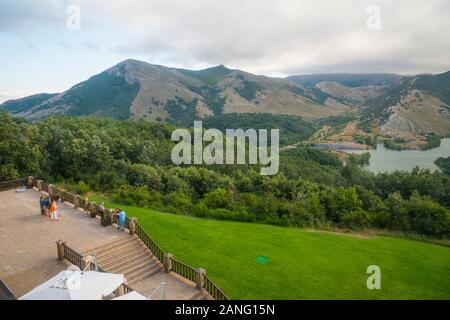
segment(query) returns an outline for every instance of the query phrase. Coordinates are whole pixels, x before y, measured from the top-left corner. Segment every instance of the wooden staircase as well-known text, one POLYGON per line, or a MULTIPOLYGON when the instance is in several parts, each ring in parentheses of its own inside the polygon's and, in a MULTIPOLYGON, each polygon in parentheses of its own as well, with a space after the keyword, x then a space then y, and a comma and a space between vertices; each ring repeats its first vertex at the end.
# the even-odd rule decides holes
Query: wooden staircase
POLYGON ((137 236, 132 236, 127 234, 127 235, 96 248, 83 253, 83 256, 93 255, 95 254, 97 265, 105 272, 124 274, 128 285, 132 286, 138 282, 143 280, 156 274, 163 270, 163 266, 156 257, 154 257, 150 250, 143 244, 137 236))
MULTIPOLYGON (((123 274, 127 281, 127 284, 131 287, 148 278, 164 270, 163 265, 136 235, 130 235, 126 232, 123 236, 98 247, 87 251, 81 255, 85 257, 91 255, 95 255, 97 264, 100 269, 105 272, 123 274)), ((186 299, 193 300, 210 300, 213 298, 204 290, 200 290, 190 297, 186 297, 186 299)))

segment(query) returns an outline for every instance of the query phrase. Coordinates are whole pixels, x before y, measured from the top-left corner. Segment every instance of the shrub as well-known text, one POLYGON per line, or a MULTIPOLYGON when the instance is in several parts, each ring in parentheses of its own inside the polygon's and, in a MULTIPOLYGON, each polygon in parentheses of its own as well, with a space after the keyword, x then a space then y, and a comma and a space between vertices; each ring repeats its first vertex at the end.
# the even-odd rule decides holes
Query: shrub
POLYGON ((129 171, 127 175, 127 180, 131 185, 140 186, 146 186, 150 190, 162 190, 163 186, 160 175, 157 169, 148 165, 140 164, 134 164, 129 166, 129 171))
POLYGON ((84 195, 90 191, 90 187, 83 181, 80 181, 77 186, 76 188, 76 192, 80 194, 80 195, 84 195))
POLYGON ((314 214, 303 207, 302 203, 298 202, 291 202, 288 206, 288 216, 284 219, 289 218, 289 220, 285 220, 284 224, 289 224, 291 225, 304 227, 313 226, 315 223, 315 219, 314 214))
POLYGON ((121 185, 113 194, 113 200, 119 203, 144 207, 149 207, 150 202, 151 204, 149 190, 145 187, 135 187, 128 185, 121 185))
POLYGON ((167 199, 167 203, 171 206, 172 206, 180 212, 185 213, 190 213, 192 209, 192 202, 190 197, 182 193, 178 192, 172 192, 166 197, 167 199))
POLYGON ((341 187, 331 192, 331 196, 328 196, 327 203, 327 212, 328 218, 332 221, 336 223, 340 223, 344 214, 355 210, 359 210, 362 204, 357 195, 355 187, 345 188, 341 187))
POLYGON ((228 191, 228 190, 222 188, 218 188, 214 190, 205 194, 203 200, 205 204, 206 204, 208 208, 216 209, 217 208, 229 208, 233 205, 231 205, 230 195, 228 191))
POLYGON ((413 194, 408 203, 409 213, 411 221, 412 230, 418 233, 428 235, 439 237, 443 237, 450 236, 450 215, 449 210, 428 198, 421 197, 417 194, 413 194))
POLYGON ((368 226, 369 222, 369 216, 367 212, 362 209, 358 209, 356 210, 348 211, 342 216, 342 220, 341 224, 342 226, 354 229, 358 229, 363 228, 368 226))
POLYGON ((384 212, 388 217, 388 227, 393 230, 397 230, 401 231, 410 232, 411 228, 405 201, 398 192, 389 195, 385 202, 386 208, 384 212))
POLYGON ((209 214, 209 210, 205 203, 203 201, 199 201, 193 208, 193 214, 199 217, 207 217, 209 214))

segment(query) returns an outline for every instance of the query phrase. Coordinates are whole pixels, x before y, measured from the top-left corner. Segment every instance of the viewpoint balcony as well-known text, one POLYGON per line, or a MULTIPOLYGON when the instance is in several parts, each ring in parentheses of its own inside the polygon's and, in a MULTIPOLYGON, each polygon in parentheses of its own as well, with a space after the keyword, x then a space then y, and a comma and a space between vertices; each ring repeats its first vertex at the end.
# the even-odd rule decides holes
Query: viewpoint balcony
MULTIPOLYGON (((35 187, 22 192, 10 190, 0 192, 0 280, 9 288, 16 298, 21 296, 68 267, 67 261, 58 259, 56 242, 62 238, 74 251, 81 253, 88 253, 97 250, 103 250, 105 263, 109 263, 113 267, 114 260, 111 253, 105 250, 114 251, 120 242, 131 242, 126 237, 134 237, 125 231, 120 231, 112 226, 104 227, 100 224, 99 218, 92 218, 80 209, 75 209, 73 205, 66 203, 60 203, 59 208, 60 220, 53 223, 48 217, 40 215, 39 199, 40 193, 35 187)), ((156 264, 150 268, 140 256, 140 261, 128 262, 140 268, 133 271, 134 281, 132 288, 148 297, 162 282, 166 282, 166 299, 201 299, 206 297, 192 282, 179 276, 173 272, 158 272, 156 264), (151 276, 142 276, 146 270, 151 271, 151 276)), ((125 273, 128 266, 117 263, 114 270, 125 273)), ((161 295, 156 294, 152 298, 161 300, 161 295)))

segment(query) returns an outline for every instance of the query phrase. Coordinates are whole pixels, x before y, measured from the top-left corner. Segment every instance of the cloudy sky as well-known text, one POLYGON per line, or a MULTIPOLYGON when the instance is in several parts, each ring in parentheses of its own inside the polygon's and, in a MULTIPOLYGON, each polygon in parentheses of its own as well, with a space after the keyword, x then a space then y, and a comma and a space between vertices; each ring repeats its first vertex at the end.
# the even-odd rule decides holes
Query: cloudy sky
POLYGON ((59 92, 127 58, 134 58, 157 64, 194 69, 199 69, 221 64, 259 74, 282 76, 293 74, 336 72, 390 72, 403 74, 434 73, 450 70, 450 1, 446 0, 307 0, 188 0, 60 0, 0 0, 0 101, 41 92, 59 92))

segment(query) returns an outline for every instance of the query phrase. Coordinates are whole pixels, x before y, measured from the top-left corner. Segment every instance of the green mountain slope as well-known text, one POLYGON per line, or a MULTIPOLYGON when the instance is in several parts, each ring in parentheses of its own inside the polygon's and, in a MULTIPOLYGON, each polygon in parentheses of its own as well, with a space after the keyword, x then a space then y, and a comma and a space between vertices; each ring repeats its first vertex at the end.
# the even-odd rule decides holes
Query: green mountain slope
POLYGON ((280 144, 283 145, 294 143, 308 139, 319 127, 311 122, 303 120, 298 117, 282 115, 274 115, 265 113, 255 114, 245 114, 231 113, 209 118, 203 122, 203 127, 219 129, 223 132, 227 129, 233 129, 242 128, 244 131, 250 128, 257 129, 280 129, 280 144))
POLYGON ((3 103, 0 107, 10 112, 15 113, 25 111, 33 107, 34 106, 38 105, 47 100, 48 100, 57 95, 58 94, 54 94, 42 93, 43 94, 38 94, 19 99, 13 100, 9 100, 3 103))
POLYGON ((330 107, 327 103, 327 99, 332 97, 314 88, 306 88, 286 79, 255 75, 244 71, 228 69, 222 65, 202 70, 191 70, 171 68, 128 59, 74 86, 61 94, 47 97, 29 98, 9 101, 1 106, 14 114, 32 119, 46 117, 52 114, 85 115, 107 115, 115 118, 124 119, 130 118, 135 119, 162 120, 179 125, 190 125, 194 119, 200 119, 224 113, 267 113, 299 116, 309 119, 316 119, 336 115, 347 111, 347 107, 337 104, 330 107))
POLYGON ((201 81, 208 85, 216 85, 220 81, 224 79, 233 71, 222 65, 217 66, 201 70, 195 70, 179 69, 176 70, 186 75, 187 76, 196 78, 201 81))

